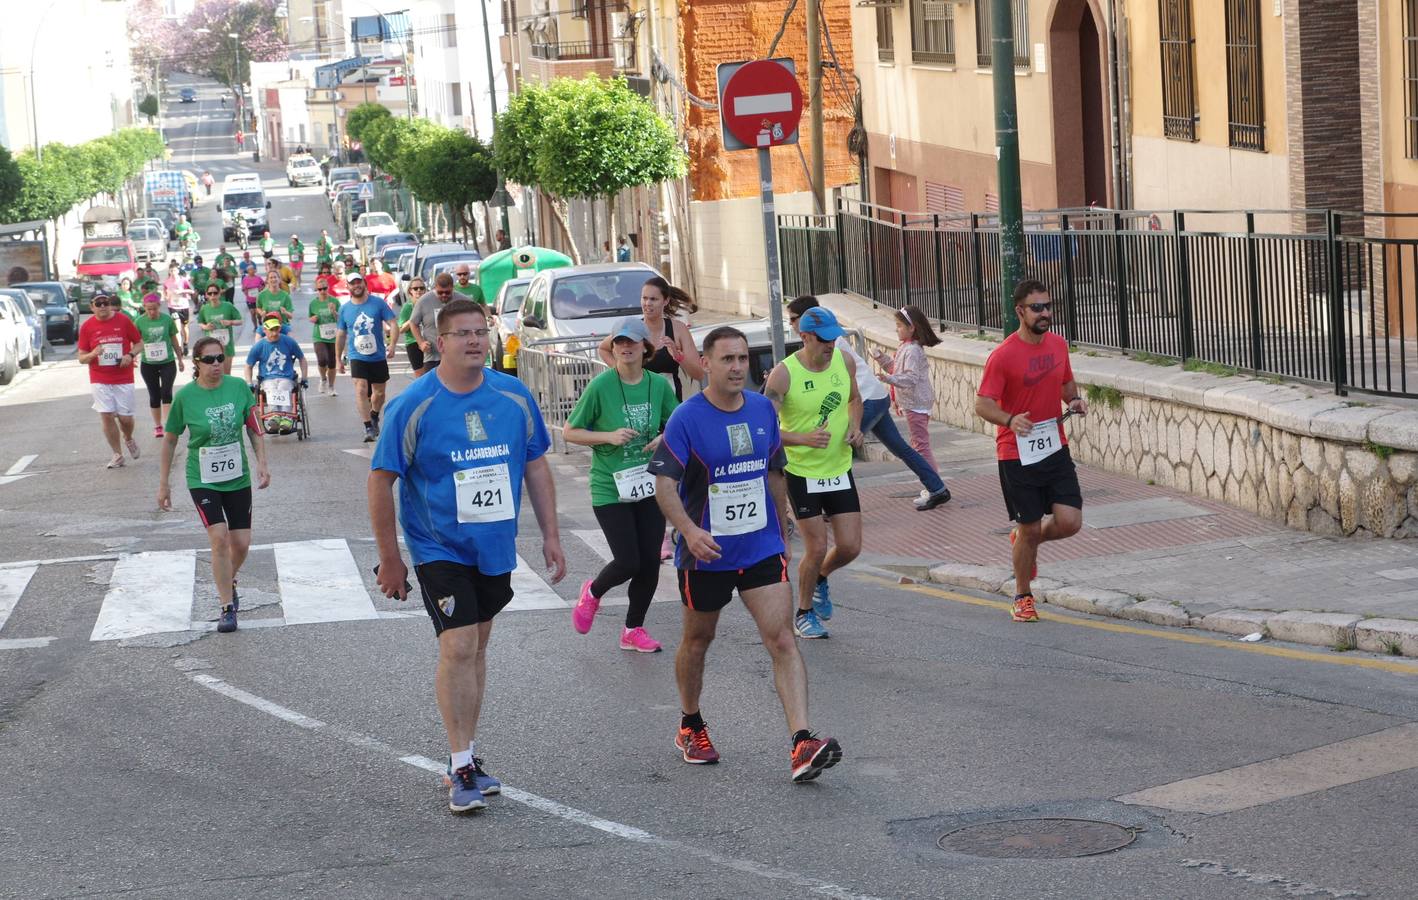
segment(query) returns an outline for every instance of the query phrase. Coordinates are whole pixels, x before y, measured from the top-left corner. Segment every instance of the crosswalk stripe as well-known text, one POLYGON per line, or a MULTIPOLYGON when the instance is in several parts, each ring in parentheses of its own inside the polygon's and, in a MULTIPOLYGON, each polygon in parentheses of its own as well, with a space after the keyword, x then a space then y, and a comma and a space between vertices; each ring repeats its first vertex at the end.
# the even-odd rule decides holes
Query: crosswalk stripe
POLYGON ((0 627, 3 627, 38 568, 36 565, 23 568, 0 570, 0 627))
POLYGON ((511 576, 511 583, 514 595, 506 610, 536 610, 566 608, 570 605, 562 600, 555 590, 518 554, 517 565, 511 576))
POLYGON ((116 640, 148 634, 190 630, 195 576, 196 553, 191 550, 174 551, 145 552, 120 556, 115 564, 108 591, 100 609, 90 641, 116 640))
POLYGON ((372 619, 379 618, 347 543, 342 538, 274 544, 274 548, 281 600, 286 624, 308 624, 320 622, 372 619))
MULTIPOLYGON (((603 532, 598 529, 572 529, 575 535, 606 562, 611 560, 612 554, 603 532)), ((652 602, 667 602, 678 601, 679 597, 675 579, 673 575, 673 568, 663 569, 652 602)), ((607 592, 601 601, 601 606, 629 606, 629 598, 622 588, 607 592)))

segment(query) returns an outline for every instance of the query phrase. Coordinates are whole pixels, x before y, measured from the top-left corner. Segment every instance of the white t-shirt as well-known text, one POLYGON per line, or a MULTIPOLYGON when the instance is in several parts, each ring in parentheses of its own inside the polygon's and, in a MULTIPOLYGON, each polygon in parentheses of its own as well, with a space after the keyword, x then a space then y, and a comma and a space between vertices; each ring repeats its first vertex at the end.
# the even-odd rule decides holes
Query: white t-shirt
POLYGON ((838 338, 834 344, 837 349, 849 355, 854 361, 856 368, 856 381, 863 401, 882 400, 889 398, 889 392, 885 385, 877 378, 869 366, 857 353, 849 340, 844 336, 838 338))

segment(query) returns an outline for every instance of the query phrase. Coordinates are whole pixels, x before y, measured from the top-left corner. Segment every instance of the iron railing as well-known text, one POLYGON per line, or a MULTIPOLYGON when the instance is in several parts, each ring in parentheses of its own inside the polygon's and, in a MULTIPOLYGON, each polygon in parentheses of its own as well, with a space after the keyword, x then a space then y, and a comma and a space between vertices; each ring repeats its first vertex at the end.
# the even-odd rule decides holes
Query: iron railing
MULTIPOLYGON (((1418 237, 1383 237, 1369 233, 1418 233, 1418 215, 1306 210, 1207 211, 1203 210, 1129 211, 1079 209, 1026 213, 1024 275, 1050 284, 1057 306, 1054 328, 1072 343, 1330 385, 1340 394, 1353 390, 1418 398, 1418 237)), ((997 216, 912 213, 844 199, 833 216, 779 216, 779 238, 785 296, 848 291, 890 308, 914 305, 943 326, 997 332, 1002 326, 999 229, 997 216)))

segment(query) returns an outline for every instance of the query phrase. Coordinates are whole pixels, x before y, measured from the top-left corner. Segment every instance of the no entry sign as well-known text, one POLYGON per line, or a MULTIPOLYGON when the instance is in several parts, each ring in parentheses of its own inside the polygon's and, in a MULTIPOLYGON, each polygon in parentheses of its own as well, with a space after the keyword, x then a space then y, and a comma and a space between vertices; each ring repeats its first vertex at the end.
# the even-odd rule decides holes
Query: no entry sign
POLYGON ((796 78, 794 62, 788 58, 772 59, 720 64, 717 68, 719 99, 724 146, 727 150, 753 149, 797 143, 797 134, 803 107, 803 97, 796 78))

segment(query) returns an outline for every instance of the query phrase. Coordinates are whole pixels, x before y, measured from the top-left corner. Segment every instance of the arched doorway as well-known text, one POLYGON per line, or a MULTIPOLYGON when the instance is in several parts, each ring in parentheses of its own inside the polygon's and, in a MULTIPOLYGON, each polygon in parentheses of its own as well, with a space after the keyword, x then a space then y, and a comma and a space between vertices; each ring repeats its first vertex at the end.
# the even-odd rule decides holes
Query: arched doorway
POLYGON ((1105 22, 1101 13, 1090 0, 1057 0, 1049 28, 1054 154, 1058 206, 1062 208, 1112 204, 1111 166, 1104 47, 1105 22))

